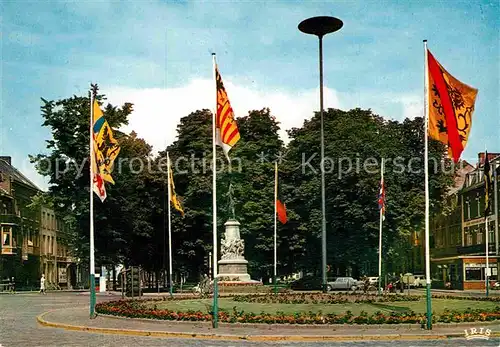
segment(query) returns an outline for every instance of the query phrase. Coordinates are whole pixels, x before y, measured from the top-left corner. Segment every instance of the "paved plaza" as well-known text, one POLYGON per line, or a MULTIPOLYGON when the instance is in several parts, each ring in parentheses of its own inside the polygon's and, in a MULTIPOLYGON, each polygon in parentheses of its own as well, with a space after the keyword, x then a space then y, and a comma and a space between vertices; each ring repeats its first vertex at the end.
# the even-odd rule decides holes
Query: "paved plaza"
MULTIPOLYGON (((108 334, 69 330, 43 326, 37 322, 36 317, 44 313, 43 320, 78 326, 103 327, 119 329, 165 331, 187 331, 189 325, 175 322, 141 322, 124 319, 99 317, 94 320, 88 320, 87 315, 88 296, 84 293, 75 293, 63 292, 53 293, 49 292, 46 296, 35 293, 17 294, 8 294, 0 295, 1 319, 0 330, 0 343, 1 347, 26 346, 118 346, 122 347, 133 346, 202 346, 206 347, 215 346, 304 346, 323 347, 335 345, 350 346, 392 346, 395 342, 388 341, 362 341, 355 342, 343 341, 311 342, 271 342, 205 340, 198 338, 170 338, 108 334)), ((397 341, 398 346, 500 346, 499 338, 490 338, 490 340, 470 341, 463 339, 454 339, 397 341)), ((195 323, 191 329, 200 334, 209 332, 215 334, 208 324, 195 323)), ((216 333, 223 334, 228 333, 243 334, 245 329, 231 328, 221 326, 216 333)), ((388 329, 377 329, 379 334, 404 334, 403 327, 388 329)), ((348 330, 350 335, 360 334, 367 334, 367 330, 361 327, 350 326, 348 330)), ((321 327, 308 332, 303 327, 302 331, 306 335, 323 334, 321 327)), ((98 301, 117 299, 117 295, 99 295, 98 301)), ((447 330, 446 333, 460 333, 463 328, 457 326, 447 330)), ((281 335, 294 334, 293 329, 283 327, 281 335)), ((259 334, 251 328, 245 330, 251 334, 259 334)), ((499 324, 489 327, 494 331, 500 328, 499 324)), ((338 330, 339 337, 346 334, 345 331, 338 330)), ((268 328, 268 334, 272 334, 272 328, 268 328)))

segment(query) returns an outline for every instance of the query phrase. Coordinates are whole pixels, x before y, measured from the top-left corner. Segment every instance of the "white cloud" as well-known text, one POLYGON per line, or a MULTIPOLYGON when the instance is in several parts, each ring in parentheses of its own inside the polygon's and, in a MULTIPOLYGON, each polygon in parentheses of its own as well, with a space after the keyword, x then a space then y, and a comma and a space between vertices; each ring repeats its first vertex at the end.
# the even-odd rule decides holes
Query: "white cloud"
MULTIPOLYGON (((181 118, 199 109, 213 109, 215 101, 214 81, 207 79, 195 79, 185 86, 176 88, 159 89, 161 88, 141 89, 115 87, 105 88, 109 103, 120 105, 126 102, 132 102, 135 110, 129 119, 129 125, 120 130, 128 131, 134 130, 150 144, 152 145, 155 151, 161 150, 174 141, 177 135, 176 128, 181 118)), ((268 107, 280 123, 281 130, 280 135, 284 141, 288 140, 285 130, 302 126, 304 120, 312 117, 313 111, 319 109, 319 89, 292 92, 245 86, 239 83, 233 84, 230 79, 224 80, 226 90, 237 118, 248 114, 249 110, 257 110, 268 107)), ((324 87, 324 108, 339 108, 339 102, 336 91, 324 87)))

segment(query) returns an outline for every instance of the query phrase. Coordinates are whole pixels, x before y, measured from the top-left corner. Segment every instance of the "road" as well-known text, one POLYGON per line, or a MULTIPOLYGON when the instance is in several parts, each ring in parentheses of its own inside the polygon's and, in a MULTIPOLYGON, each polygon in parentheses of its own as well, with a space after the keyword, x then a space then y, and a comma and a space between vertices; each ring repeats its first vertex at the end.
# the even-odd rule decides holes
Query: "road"
MULTIPOLYGON (((376 341, 331 343, 333 342, 315 343, 279 342, 268 343, 219 341, 210 341, 187 339, 188 340, 147 337, 139 337, 89 333, 42 327, 36 321, 36 316, 50 310, 69 306, 73 307, 88 304, 89 296, 77 293, 63 293, 59 292, 45 295, 33 294, 0 294, 0 347, 36 347, 40 346, 83 347, 109 347, 113 346, 126 347, 136 347, 177 346, 182 347, 186 346, 213 347, 280 346, 301 347, 354 346, 374 347, 379 346, 392 346, 396 343, 398 347, 427 346, 500 346, 498 340, 480 341, 455 340, 439 341, 406 341, 388 342, 376 341)), ((118 298, 99 296, 98 301, 118 298)))

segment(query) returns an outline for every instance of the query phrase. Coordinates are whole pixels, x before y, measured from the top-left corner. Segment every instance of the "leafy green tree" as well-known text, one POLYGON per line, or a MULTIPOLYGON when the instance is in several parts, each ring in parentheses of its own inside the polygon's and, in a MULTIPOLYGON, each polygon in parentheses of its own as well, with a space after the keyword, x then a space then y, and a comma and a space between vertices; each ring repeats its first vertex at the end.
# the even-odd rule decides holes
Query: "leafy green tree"
MULTIPOLYGON (((378 209, 377 198, 379 186, 381 157, 392 160, 386 162, 387 212, 384 224, 384 246, 394 271, 406 251, 405 247, 409 242, 409 232, 422 227, 424 207, 423 163, 418 168, 418 158, 423 158, 423 125, 421 119, 407 120, 403 122, 387 121, 368 110, 355 109, 348 111, 329 109, 325 114, 325 161, 327 240, 327 263, 332 265, 333 274, 345 274, 346 269, 351 268, 354 276, 377 272, 378 228, 378 209)), ((291 139, 288 149, 289 166, 293 173, 291 179, 296 189, 291 206, 300 216, 301 228, 306 239, 304 256, 297 258, 297 264, 303 269, 320 273, 321 251, 320 124, 319 115, 315 114, 311 120, 305 121, 303 127, 289 131, 291 139)), ((431 186, 433 204, 437 206, 450 182, 450 174, 439 171, 432 175, 431 186)), ((431 148, 431 157, 441 158, 444 148, 433 142, 431 148)))
MULTIPOLYGON (((57 211, 68 216, 77 233, 74 240, 75 246, 73 250, 76 256, 88 261, 89 253, 89 192, 89 128, 90 102, 88 97, 74 96, 70 98, 54 101, 43 100, 42 113, 44 120, 43 126, 51 128, 52 139, 46 141, 48 154, 39 154, 30 158, 42 175, 49 177, 49 194, 57 211)), ((127 135, 115 130, 115 136, 121 145, 121 152, 115 163, 113 175, 116 185, 106 185, 107 198, 103 203, 93 194, 94 206, 95 250, 97 264, 114 264, 124 262, 135 264, 148 261, 152 256, 147 239, 154 235, 150 222, 150 213, 144 202, 149 198, 146 172, 139 167, 147 161, 151 154, 151 147, 133 133, 127 135)), ((121 108, 108 104, 104 109, 104 116, 112 128, 116 129, 128 123, 127 119, 132 111, 132 104, 126 103, 121 108)), ((105 96, 99 95, 96 99, 102 102, 105 96)))

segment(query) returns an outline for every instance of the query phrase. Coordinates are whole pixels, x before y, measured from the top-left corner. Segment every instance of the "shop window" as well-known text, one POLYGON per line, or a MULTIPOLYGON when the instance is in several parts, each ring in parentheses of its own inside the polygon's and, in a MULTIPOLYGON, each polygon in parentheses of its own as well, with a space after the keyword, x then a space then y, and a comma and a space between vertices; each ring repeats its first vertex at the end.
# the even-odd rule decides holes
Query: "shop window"
POLYGON ((467 267, 466 265, 466 280, 468 281, 475 280, 479 281, 482 280, 482 271, 481 267, 467 267))

